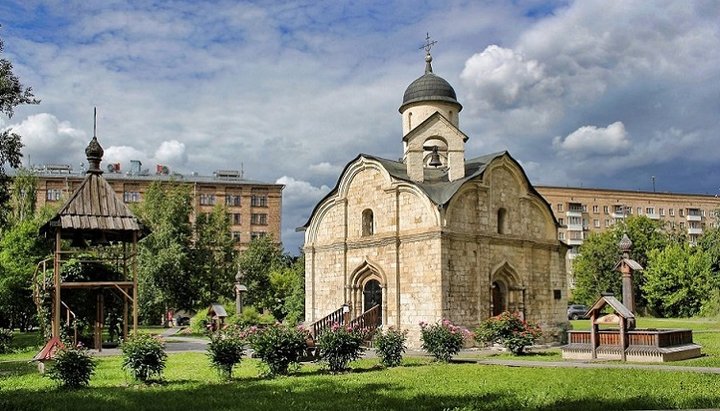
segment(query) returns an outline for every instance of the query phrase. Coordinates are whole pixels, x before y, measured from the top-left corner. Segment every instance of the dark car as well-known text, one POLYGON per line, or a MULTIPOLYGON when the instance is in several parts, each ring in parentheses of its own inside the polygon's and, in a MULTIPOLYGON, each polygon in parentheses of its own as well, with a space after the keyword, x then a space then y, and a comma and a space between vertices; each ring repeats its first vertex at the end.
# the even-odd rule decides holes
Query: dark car
POLYGON ((585 315, 588 310, 587 306, 581 305, 569 305, 567 312, 568 319, 575 320, 580 319, 584 319, 588 318, 585 315))

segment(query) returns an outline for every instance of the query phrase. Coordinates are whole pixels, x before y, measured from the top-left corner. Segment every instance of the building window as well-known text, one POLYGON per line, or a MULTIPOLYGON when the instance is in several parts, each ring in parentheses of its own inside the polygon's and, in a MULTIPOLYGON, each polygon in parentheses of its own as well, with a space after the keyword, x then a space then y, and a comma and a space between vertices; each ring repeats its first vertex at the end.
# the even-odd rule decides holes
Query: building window
POLYGON ((580 217, 572 216, 570 217, 568 217, 568 224, 571 225, 578 225, 582 224, 582 221, 580 217))
POLYGON ((265 232, 251 232, 251 241, 260 238, 264 237, 268 234, 265 232))
POLYGON ((673 208, 669 208, 668 211, 668 212, 670 216, 674 216, 675 215, 674 210, 673 208))
POLYGON ((681 230, 684 229, 685 224, 683 224, 685 223, 681 221, 679 224, 681 230))
POLYGON ((603 209, 604 214, 609 214, 609 206, 604 206, 603 209))
POLYGON ((600 228, 601 224, 600 226, 600 220, 598 219, 594 219, 593 221, 595 229, 596 228, 600 228))
POLYGON ((557 210, 558 212, 562 212, 563 210, 563 205, 562 203, 558 203, 557 206, 557 210))
POLYGON ((583 203, 582 208, 582 210, 585 214, 587 211, 587 205, 584 205, 583 203))
POLYGON ((241 214, 239 213, 233 213, 232 216, 232 221, 233 225, 241 225, 241 214))
POLYGON ((229 194, 225 196, 225 204, 226 206, 237 207, 241 206, 241 197, 242 196, 238 195, 229 194))
POLYGON ((215 205, 216 199, 216 198, 215 194, 200 194, 200 205, 215 205))
POLYGON ((605 219, 605 223, 604 226, 606 227, 610 227, 611 225, 611 220, 609 219, 605 219))
POLYGON ((650 215, 655 214, 655 211, 653 207, 649 207, 645 209, 646 213, 646 214, 650 215))
POLYGON ((62 194, 62 190, 58 189, 48 189, 47 192, 47 198, 46 196, 47 201, 59 201, 61 198, 62 194))
POLYGON ((565 238, 565 233, 563 232, 559 232, 558 235, 558 239, 560 240, 564 240, 565 238))
POLYGON ((704 209, 702 209, 702 217, 706 217, 706 210, 704 209))
POLYGON ((261 213, 252 213, 251 216, 251 224, 256 225, 267 225, 267 214, 261 213))
POLYGON ((638 216, 642 215, 642 207, 637 207, 637 214, 638 216))
POLYGON ((554 299, 556 300, 560 300, 562 298, 562 294, 560 289, 554 289, 553 291, 554 299))
POLYGON ((267 207, 267 194, 253 194, 251 198, 251 206, 256 207, 267 207))
POLYGON ((682 217, 684 216, 684 209, 680 208, 682 209, 679 209, 679 216, 682 217))
POLYGON ((506 216, 507 212, 505 208, 499 208, 497 214, 497 233, 500 234, 505 234, 506 232, 506 216))
POLYGON ((599 206, 597 205, 593 205, 592 208, 593 213, 598 214, 599 212, 599 206))
POLYGON ((372 209, 365 209, 362 213, 362 236, 370 236, 374 234, 374 217, 372 209))
POLYGON ((659 212, 660 216, 665 216, 665 209, 663 208, 659 208, 659 212))
POLYGON ((583 229, 587 229, 589 224, 589 220, 587 218, 583 218, 582 221, 582 223, 583 229))
POLYGON ((559 218, 558 221, 559 225, 564 226, 565 222, 564 224, 564 218, 559 218))
POLYGON ((141 201, 141 196, 139 192, 133 191, 125 191, 123 194, 123 199, 125 203, 136 203, 141 201))
POLYGON ((241 232, 239 231, 232 231, 231 233, 233 242, 238 243, 241 241, 241 232))

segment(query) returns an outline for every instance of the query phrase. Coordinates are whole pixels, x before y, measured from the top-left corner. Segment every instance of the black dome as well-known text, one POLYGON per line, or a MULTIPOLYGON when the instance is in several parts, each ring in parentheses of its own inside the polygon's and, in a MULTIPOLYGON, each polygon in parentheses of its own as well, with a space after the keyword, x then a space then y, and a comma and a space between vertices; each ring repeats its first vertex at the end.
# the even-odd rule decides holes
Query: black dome
POLYGON ((444 79, 430 72, 425 74, 411 83, 407 88, 404 94, 403 101, 400 110, 401 112, 406 105, 416 102, 423 101, 444 101, 456 104, 461 106, 457 100, 455 91, 451 85, 444 79))

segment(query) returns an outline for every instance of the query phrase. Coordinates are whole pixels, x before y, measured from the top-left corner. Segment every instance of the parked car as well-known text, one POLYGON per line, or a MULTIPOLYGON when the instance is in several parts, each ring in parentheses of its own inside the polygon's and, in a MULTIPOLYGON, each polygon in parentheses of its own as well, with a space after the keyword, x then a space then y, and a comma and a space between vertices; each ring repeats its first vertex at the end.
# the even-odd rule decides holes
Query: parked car
POLYGON ((584 305, 568 305, 567 315, 569 320, 585 319, 587 318, 585 315, 589 308, 584 305))

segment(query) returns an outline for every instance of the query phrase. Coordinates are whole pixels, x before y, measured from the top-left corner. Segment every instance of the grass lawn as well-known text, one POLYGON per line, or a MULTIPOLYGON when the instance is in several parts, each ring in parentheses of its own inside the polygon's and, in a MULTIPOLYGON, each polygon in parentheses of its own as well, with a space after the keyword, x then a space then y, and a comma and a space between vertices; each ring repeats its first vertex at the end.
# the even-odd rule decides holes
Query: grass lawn
POLYGON ((326 374, 315 365, 303 365, 295 375, 271 380, 259 378, 256 360, 248 359, 236 368, 232 382, 222 382, 209 366, 207 357, 201 353, 177 353, 169 356, 164 382, 142 387, 132 383, 121 369, 119 357, 99 357, 99 365, 89 388, 77 390, 57 389, 52 381, 37 374, 33 366, 23 363, 0 363, 0 410, 55 409, 89 410, 248 409, 378 410, 397 409, 432 410, 438 409, 479 410, 521 409, 525 408, 583 410, 670 408, 707 408, 720 407, 720 379, 718 375, 653 371, 517 368, 471 364, 433 364, 424 359, 407 359, 402 367, 387 370, 377 368, 377 360, 362 360, 356 363, 352 372, 339 375, 326 374))

